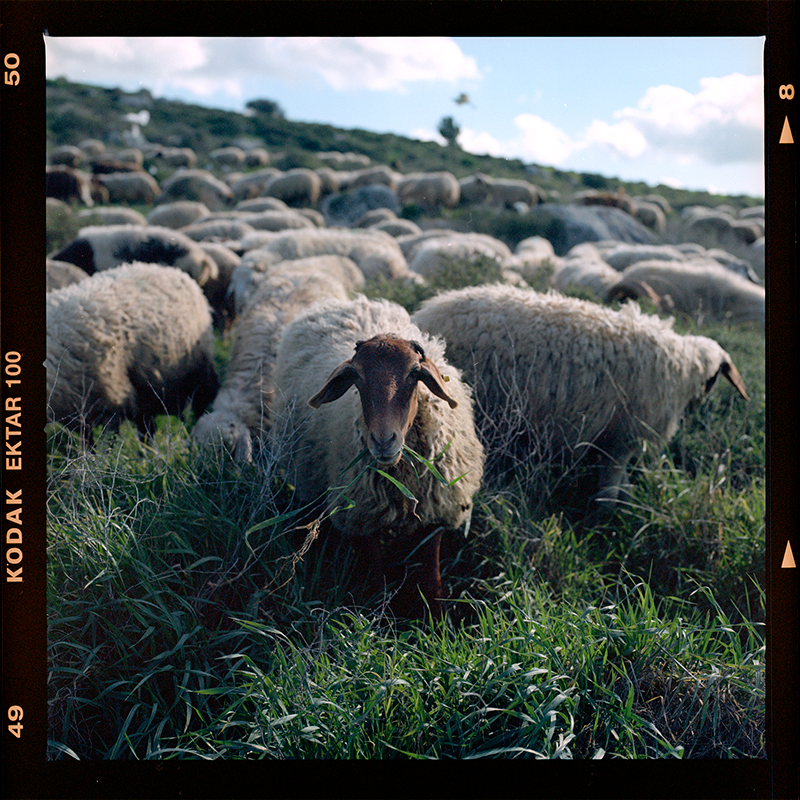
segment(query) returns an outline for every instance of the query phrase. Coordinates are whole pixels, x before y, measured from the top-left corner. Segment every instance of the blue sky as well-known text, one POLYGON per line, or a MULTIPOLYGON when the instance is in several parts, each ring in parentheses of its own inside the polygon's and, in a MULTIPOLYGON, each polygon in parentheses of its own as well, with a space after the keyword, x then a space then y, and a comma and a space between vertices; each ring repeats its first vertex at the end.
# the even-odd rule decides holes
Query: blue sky
POLYGON ((47 76, 133 91, 144 86, 156 95, 241 112, 249 99, 266 98, 278 102, 288 118, 436 140, 440 118, 452 115, 463 131, 458 141, 465 150, 509 157, 562 169, 729 194, 763 195, 763 37, 668 38, 394 37, 131 38, 119 37, 46 38, 47 76), (454 100, 464 93, 470 101, 458 105, 454 100))

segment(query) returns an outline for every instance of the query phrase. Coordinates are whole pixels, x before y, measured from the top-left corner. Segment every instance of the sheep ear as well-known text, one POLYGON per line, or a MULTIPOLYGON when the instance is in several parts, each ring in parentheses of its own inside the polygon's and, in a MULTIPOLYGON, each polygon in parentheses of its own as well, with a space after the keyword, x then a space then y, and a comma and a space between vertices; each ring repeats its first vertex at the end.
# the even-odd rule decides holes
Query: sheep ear
POLYGON ((444 400, 453 408, 457 407, 457 401, 450 396, 447 392, 444 385, 445 381, 435 364, 426 358, 420 363, 420 379, 434 395, 444 400))
POLYGON ((737 390, 745 400, 750 400, 746 392, 744 382, 739 372, 732 362, 725 362, 721 367, 721 371, 724 376, 737 390))
POLYGON ((318 393, 308 400, 308 405, 316 409, 323 404, 332 402, 340 398, 356 381, 358 374, 351 361, 345 361, 334 370, 329 377, 326 383, 318 393))

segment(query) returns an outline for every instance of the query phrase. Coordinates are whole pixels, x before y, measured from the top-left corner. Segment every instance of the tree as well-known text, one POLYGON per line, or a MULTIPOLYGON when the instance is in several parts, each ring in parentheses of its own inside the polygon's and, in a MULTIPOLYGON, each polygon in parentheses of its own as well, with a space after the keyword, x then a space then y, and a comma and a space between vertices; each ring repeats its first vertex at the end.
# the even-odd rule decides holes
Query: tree
POLYGON ((275 117, 284 118, 284 112, 278 103, 267 99, 254 99, 246 103, 246 108, 250 109, 255 112, 271 117, 275 117))
POLYGON ((451 147, 457 145, 457 138, 461 131, 460 126, 456 123, 452 117, 448 116, 441 119, 438 127, 438 131, 451 147))

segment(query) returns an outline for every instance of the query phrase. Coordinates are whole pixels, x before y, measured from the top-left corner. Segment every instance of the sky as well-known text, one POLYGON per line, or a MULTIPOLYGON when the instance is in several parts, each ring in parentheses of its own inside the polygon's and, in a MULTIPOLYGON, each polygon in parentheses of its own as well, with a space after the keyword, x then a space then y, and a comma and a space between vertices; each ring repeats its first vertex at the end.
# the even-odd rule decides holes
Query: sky
POLYGON ((287 119, 444 142, 436 131, 442 118, 450 115, 461 129, 458 142, 465 151, 517 159, 542 166, 722 194, 764 195, 763 140, 763 37, 576 38, 496 37, 315 37, 207 38, 45 37, 47 77, 134 91, 145 87, 155 96, 244 113, 247 100, 268 99, 279 104, 287 119))

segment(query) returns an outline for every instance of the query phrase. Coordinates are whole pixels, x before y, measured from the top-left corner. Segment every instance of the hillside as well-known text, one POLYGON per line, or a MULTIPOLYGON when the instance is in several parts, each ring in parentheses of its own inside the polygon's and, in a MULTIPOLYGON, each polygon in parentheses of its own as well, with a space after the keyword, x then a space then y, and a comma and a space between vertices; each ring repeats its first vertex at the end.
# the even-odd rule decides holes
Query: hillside
POLYGON ((455 146, 419 141, 396 135, 356 129, 346 130, 329 125, 288 120, 281 115, 254 111, 248 115, 155 97, 146 89, 133 93, 55 79, 46 81, 47 105, 46 119, 48 148, 95 138, 113 145, 122 145, 132 126, 126 115, 147 110, 151 118, 142 131, 148 142, 166 146, 190 147, 199 153, 207 153, 216 148, 240 142, 266 146, 272 155, 271 165, 284 169, 301 166, 316 168, 325 164, 314 154, 328 151, 351 152, 367 156, 373 163, 391 165, 400 172, 447 170, 461 178, 479 171, 493 177, 520 178, 533 181, 553 200, 569 197, 576 192, 589 189, 616 191, 621 189, 634 198, 657 190, 677 211, 688 205, 714 206, 724 203, 738 209, 763 203, 763 199, 744 196, 723 196, 639 183, 629 183, 597 173, 576 173, 510 159, 468 153, 455 146))

